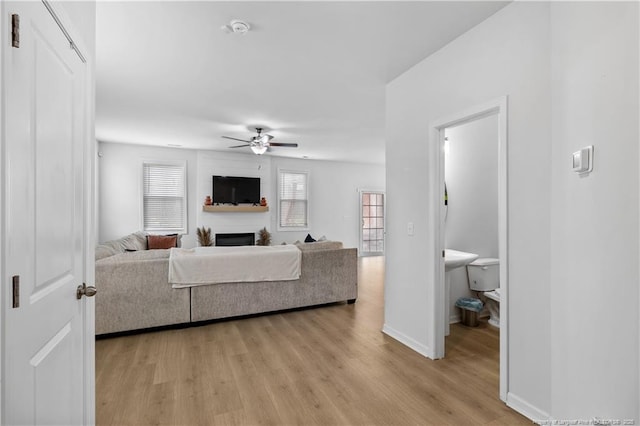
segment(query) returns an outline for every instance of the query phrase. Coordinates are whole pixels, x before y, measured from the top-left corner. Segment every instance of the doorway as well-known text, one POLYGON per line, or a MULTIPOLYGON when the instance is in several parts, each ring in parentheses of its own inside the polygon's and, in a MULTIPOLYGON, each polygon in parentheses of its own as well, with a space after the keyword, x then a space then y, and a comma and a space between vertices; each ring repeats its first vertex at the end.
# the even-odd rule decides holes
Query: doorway
POLYGON ((360 256, 383 256, 385 248, 385 196, 384 192, 380 191, 360 190, 360 217, 361 221, 360 232, 360 256))
POLYGON ((445 319, 446 305, 446 289, 444 252, 445 246, 445 220, 448 208, 443 201, 445 197, 445 142, 447 130, 491 116, 497 117, 498 129, 498 153, 497 166, 498 188, 497 192, 498 202, 497 214, 498 218, 498 256, 500 260, 499 273, 501 299, 500 310, 500 398, 506 402, 508 377, 508 283, 507 206, 507 96, 476 106, 436 121, 430 125, 429 155, 434 159, 430 172, 430 192, 433 197, 429 213, 432 219, 433 233, 433 251, 436 255, 431 297, 432 303, 432 325, 431 342, 435 359, 445 357, 445 332, 450 318, 445 319))
POLYGON ((444 173, 446 190, 444 228, 444 246, 451 257, 451 250, 469 254, 469 262, 475 257, 484 263, 491 263, 483 270, 485 276, 494 278, 482 280, 480 285, 469 280, 466 266, 461 261, 458 268, 447 264, 447 256, 445 256, 445 296, 449 315, 445 315, 446 336, 448 336, 448 324, 462 321, 462 311, 456 307, 456 302, 462 298, 480 299, 484 305, 484 309, 479 315, 483 315, 490 305, 489 312, 495 314, 490 317, 489 323, 498 325, 499 316, 493 306, 500 305, 494 299, 499 299, 498 265, 495 260, 499 262, 498 221, 498 116, 494 114, 445 129, 444 155, 445 159, 444 173))

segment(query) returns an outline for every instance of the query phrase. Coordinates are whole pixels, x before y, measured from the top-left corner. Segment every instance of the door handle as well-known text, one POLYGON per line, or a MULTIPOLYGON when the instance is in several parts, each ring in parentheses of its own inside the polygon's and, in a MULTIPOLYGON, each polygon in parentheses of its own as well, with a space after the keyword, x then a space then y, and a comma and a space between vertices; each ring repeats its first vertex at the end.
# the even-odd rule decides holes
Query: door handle
POLYGON ((88 297, 92 297, 97 293, 97 289, 93 286, 88 286, 87 287, 85 283, 82 284, 77 287, 76 296, 77 299, 81 299, 83 295, 88 297))

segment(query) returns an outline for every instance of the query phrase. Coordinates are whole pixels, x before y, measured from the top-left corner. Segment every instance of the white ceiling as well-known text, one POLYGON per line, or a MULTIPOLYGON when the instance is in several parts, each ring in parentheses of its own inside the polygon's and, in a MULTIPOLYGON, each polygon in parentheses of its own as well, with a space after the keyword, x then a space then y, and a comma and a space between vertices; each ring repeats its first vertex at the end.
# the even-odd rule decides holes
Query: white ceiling
MULTIPOLYGON (((126 2, 97 1, 96 132, 99 141, 163 146, 179 145, 185 148, 224 150, 237 143, 223 139, 222 134, 248 140, 254 133, 253 127, 262 126, 279 142, 299 142, 299 148, 273 148, 269 155, 384 164, 385 84, 504 6, 506 2, 421 2, 306 2, 233 1, 223 2, 168 2, 164 1, 126 2), (245 35, 226 34, 219 29, 234 18, 250 23, 252 30, 245 35)), ((250 152, 246 147, 234 151, 250 152)))

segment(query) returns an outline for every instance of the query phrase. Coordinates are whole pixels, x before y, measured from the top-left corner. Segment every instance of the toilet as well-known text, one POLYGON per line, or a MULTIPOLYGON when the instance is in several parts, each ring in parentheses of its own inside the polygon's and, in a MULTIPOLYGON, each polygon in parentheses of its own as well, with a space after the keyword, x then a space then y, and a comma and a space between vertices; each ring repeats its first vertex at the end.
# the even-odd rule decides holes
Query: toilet
POLYGON ((487 308, 490 314, 489 323, 496 327, 500 327, 500 293, 499 270, 499 259, 493 258, 479 258, 467 265, 467 269, 470 289, 483 294, 487 308))

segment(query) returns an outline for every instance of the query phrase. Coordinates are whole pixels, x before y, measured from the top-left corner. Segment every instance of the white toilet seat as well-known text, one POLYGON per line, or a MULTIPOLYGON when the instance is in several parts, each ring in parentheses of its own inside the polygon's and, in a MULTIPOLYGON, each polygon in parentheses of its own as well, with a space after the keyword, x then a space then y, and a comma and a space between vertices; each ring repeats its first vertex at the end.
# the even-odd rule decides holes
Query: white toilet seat
POLYGON ((500 293, 497 291, 499 290, 496 290, 492 291, 484 292, 484 295, 488 298, 493 300, 499 303, 500 301, 500 293))
POLYGON ((489 311, 490 317, 488 322, 492 325, 499 328, 500 326, 500 290, 499 288, 493 291, 488 291, 483 293, 487 300, 486 306, 489 311))

